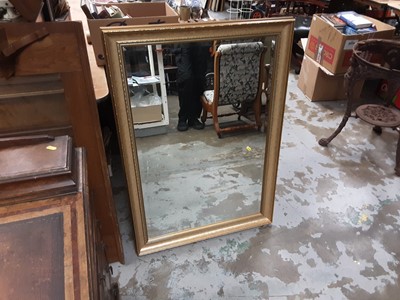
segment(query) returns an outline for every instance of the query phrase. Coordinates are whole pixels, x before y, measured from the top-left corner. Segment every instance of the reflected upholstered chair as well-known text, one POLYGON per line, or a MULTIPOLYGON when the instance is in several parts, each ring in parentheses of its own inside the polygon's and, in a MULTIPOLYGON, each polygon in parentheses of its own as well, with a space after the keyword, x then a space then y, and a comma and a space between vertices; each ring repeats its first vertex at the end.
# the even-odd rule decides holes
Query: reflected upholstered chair
POLYGON ((243 43, 224 44, 219 45, 214 55, 214 68, 213 89, 207 89, 201 97, 201 101, 203 108, 201 119, 204 124, 210 112, 215 130, 220 139, 223 132, 229 132, 251 128, 259 130, 261 127, 261 96, 264 80, 266 67, 264 61, 264 57, 267 49, 262 42, 247 42, 243 43), (238 125, 236 121, 233 126, 220 127, 219 119, 226 116, 237 114, 239 118, 247 113, 250 108, 253 109, 255 121, 247 120, 248 122, 243 121, 238 125), (227 106, 240 107, 227 113, 219 113, 220 106, 227 106))

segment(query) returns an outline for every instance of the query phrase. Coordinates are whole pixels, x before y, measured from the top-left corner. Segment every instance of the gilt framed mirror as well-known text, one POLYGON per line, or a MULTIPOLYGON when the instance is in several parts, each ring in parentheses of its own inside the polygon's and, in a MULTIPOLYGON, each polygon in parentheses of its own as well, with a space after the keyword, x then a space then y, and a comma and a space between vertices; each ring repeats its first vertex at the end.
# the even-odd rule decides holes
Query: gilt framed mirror
MULTIPOLYGON (((137 254, 143 255, 239 231, 266 225, 272 222, 280 144, 293 35, 293 19, 289 18, 231 21, 214 21, 179 24, 102 28, 110 86, 123 164, 125 172, 133 221, 137 254), (203 130, 190 129, 183 132, 177 130, 179 103, 179 77, 174 59, 174 49, 190 44, 196 47, 207 45, 210 59, 209 72, 213 73, 216 45, 257 41, 268 48, 262 62, 270 66, 268 70, 269 80, 263 89, 262 104, 262 125, 260 130, 246 130, 218 137, 214 129, 212 117, 208 116, 203 130), (143 100, 153 101, 151 105, 143 106, 133 103, 143 100)), ((233 103, 228 109, 238 109, 233 103)), ((236 119, 227 122, 244 122, 236 119)))

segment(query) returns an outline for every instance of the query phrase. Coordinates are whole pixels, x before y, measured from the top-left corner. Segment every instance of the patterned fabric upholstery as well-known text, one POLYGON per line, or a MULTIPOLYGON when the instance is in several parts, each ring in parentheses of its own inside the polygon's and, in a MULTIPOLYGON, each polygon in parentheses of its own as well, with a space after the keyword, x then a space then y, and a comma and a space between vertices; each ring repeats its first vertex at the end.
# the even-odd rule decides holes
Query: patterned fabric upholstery
MULTIPOLYGON (((260 61, 260 56, 264 48, 263 43, 261 42, 247 42, 248 43, 223 44, 218 47, 217 52, 221 53, 219 68, 219 100, 218 105, 225 105, 234 104, 238 102, 253 102, 256 97, 259 79, 260 61)), ((209 90, 204 92, 207 101, 212 102, 214 98, 214 90, 209 90)))

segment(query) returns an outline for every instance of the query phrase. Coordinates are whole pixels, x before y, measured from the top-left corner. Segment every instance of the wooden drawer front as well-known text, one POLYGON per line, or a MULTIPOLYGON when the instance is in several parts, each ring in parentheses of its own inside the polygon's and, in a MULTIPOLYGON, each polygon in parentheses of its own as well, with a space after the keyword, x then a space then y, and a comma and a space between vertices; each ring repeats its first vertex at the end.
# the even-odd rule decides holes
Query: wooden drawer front
POLYGON ((47 128, 62 127, 69 126, 68 116, 66 114, 65 102, 63 99, 64 95, 51 96, 45 95, 47 96, 31 97, 24 99, 0 100, 0 133, 16 132, 23 131, 34 131, 47 128))

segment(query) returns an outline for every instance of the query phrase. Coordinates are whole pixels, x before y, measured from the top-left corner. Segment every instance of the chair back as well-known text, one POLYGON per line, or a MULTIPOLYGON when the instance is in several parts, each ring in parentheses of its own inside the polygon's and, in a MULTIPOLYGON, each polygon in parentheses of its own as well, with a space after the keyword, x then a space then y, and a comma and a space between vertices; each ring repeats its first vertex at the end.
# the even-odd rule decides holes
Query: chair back
POLYGON ((214 85, 214 100, 218 99, 218 105, 224 105, 235 104, 239 101, 241 103, 250 103, 256 100, 260 95, 262 80, 262 73, 264 62, 264 55, 267 49, 262 42, 248 42, 244 43, 222 44, 217 48, 214 68, 215 72, 214 85))

